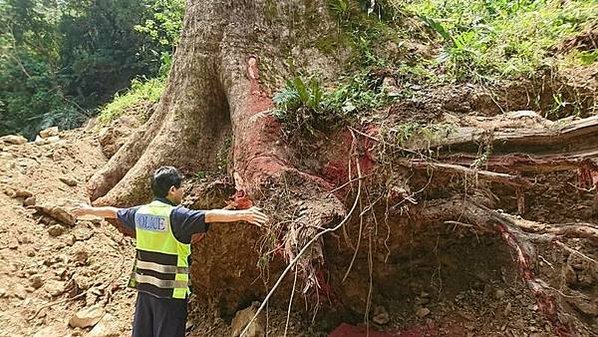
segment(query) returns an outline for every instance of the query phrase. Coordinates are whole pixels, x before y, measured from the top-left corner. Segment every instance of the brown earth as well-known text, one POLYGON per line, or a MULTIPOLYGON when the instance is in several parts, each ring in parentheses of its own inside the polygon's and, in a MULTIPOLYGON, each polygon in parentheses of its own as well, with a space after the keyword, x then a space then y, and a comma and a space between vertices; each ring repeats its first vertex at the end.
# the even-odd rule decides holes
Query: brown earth
MULTIPOLYGON (((88 200, 85 190, 85 180, 106 161, 96 139, 96 133, 84 130, 61 132, 60 140, 43 145, 31 143, 20 145, 2 145, 0 164, 1 187, 0 202, 0 234, 1 245, 0 284, 1 292, 0 305, 3 309, 0 319, 0 336, 31 336, 43 328, 51 327, 55 332, 48 332, 42 336, 63 336, 58 332, 65 328, 70 318, 78 309, 99 303, 117 319, 117 333, 124 336, 130 330, 130 320, 132 316, 134 292, 123 288, 132 260, 131 240, 122 236, 108 223, 97 221, 79 221, 72 227, 37 213, 33 206, 23 207, 24 198, 12 197, 14 190, 29 191, 35 198, 35 205, 62 206, 66 209, 88 200)), ((73 336, 84 336, 87 331, 79 329, 68 329, 73 336)))
MULTIPOLYGON (((328 273, 320 276, 320 299, 295 293, 288 336, 325 336, 343 322, 364 326, 364 321, 373 328, 400 336, 554 336, 551 327, 524 283, 508 249, 498 236, 480 234, 464 225, 437 223, 425 227, 409 217, 397 216, 401 209, 393 209, 386 222, 387 208, 383 204, 374 207, 379 223, 372 215, 362 224, 356 219, 347 224, 348 241, 341 232, 326 237, 323 245, 328 273), (361 224, 366 228, 352 263, 361 224), (315 303, 326 309, 312 317, 312 310, 315 303), (343 277, 351 264, 351 271, 343 283, 343 277), (369 237, 367 229, 377 234, 369 237)), ((92 219, 68 226, 41 214, 26 197, 28 191, 33 195, 37 206, 62 206, 66 210, 80 202, 88 202, 84 184, 105 162, 106 147, 118 146, 133 127, 126 117, 102 132, 92 127, 61 133, 59 141, 46 144, 1 145, 0 168, 1 259, 0 270, 0 336, 31 336, 43 329, 53 330, 36 336, 85 336, 90 328, 67 328, 68 321, 77 310, 97 304, 113 317, 112 333, 116 336, 130 335, 135 292, 124 287, 132 264, 133 241, 105 222, 92 219)), ((217 225, 195 249, 194 280, 201 280, 190 306, 190 336, 229 336, 235 312, 248 306, 270 288, 278 276, 258 267, 263 232, 255 228, 251 237, 238 235, 241 224, 217 225), (234 262, 228 254, 240 245, 249 246, 254 253, 234 262), (253 283, 252 292, 239 293, 238 284, 253 283), (237 274, 234 267, 244 265, 239 271, 255 270, 248 274, 237 274)), ((582 336, 594 336, 598 330, 598 266, 595 261, 598 253, 594 242, 577 239, 560 239, 569 249, 553 244, 539 245, 537 275, 545 281, 582 336)), ((521 217, 545 223, 595 222, 594 191, 581 189, 579 177, 575 172, 540 174, 526 196, 527 211, 521 217)), ((328 183, 338 185, 347 180, 346 166, 320 164, 346 158, 347 134, 341 131, 335 146, 314 147, 310 155, 319 159, 310 161, 310 156, 297 156, 298 166, 312 173, 327 177, 328 183)), ((201 208, 222 207, 235 190, 224 177, 219 184, 210 179, 196 177, 188 184, 186 204, 201 208), (210 183, 217 185, 211 203, 203 196, 201 205, 194 202, 197 195, 205 192, 210 183)), ((433 176, 417 171, 411 178, 412 189, 422 189, 422 200, 438 199, 468 188, 468 180, 448 175, 433 176)), ((283 336, 293 278, 291 273, 278 291, 267 313, 267 326, 270 336, 283 336)), ((514 215, 519 209, 513 188, 493 183, 484 187, 500 197, 499 208, 514 215)), ((275 252, 271 270, 279 270, 284 263, 281 255, 275 252)), ((347 187, 338 197, 350 202, 353 195, 347 187)), ((364 168, 376 157, 360 161, 364 168)), ((425 203, 412 208, 425 209, 425 203)))

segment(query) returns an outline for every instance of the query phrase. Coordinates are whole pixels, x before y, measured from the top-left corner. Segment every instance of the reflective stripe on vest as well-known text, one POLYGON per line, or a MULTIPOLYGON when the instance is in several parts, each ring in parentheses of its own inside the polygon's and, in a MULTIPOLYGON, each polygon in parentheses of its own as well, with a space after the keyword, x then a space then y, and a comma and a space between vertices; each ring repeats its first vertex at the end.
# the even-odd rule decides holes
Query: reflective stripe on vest
POLYGON ((128 285, 141 291, 147 292, 159 297, 183 299, 188 296, 190 284, 188 258, 191 252, 191 246, 180 242, 174 237, 170 222, 170 214, 175 207, 157 200, 149 204, 141 206, 135 214, 137 256, 132 274, 128 285))

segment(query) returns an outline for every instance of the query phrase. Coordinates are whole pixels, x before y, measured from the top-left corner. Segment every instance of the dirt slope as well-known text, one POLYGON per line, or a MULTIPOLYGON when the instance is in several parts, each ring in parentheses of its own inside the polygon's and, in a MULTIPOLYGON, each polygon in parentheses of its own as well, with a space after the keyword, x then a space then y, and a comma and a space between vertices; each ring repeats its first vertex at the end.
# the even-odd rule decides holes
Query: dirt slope
MULTIPOLYGON (((43 217, 32 207, 23 207, 24 197, 11 197, 15 191, 29 192, 36 198, 35 205, 62 206, 70 207, 86 200, 84 183, 87 177, 106 161, 92 133, 80 129, 60 134, 60 140, 43 145, 28 143, 21 145, 1 145, 0 160, 0 204, 0 262, 0 336, 31 336, 43 328, 47 328, 39 336, 61 336, 72 314, 84 306, 99 303, 116 317, 114 330, 120 335, 126 335, 130 329, 134 291, 120 289, 125 283, 132 260, 133 249, 128 238, 124 238, 108 223, 96 221, 80 221, 71 227, 43 217), (65 300, 76 296, 75 300, 65 300), (53 302, 59 303, 48 307, 53 302)), ((84 335, 86 331, 71 328, 72 335, 84 335)))

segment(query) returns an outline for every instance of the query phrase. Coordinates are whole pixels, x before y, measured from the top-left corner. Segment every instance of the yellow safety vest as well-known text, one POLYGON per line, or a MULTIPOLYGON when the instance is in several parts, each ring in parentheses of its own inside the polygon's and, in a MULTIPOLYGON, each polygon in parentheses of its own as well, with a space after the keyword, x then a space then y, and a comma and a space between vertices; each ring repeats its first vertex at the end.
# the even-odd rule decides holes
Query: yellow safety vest
POLYGON ((149 204, 140 207, 135 214, 136 238, 136 258, 129 284, 129 286, 140 291, 146 292, 161 298, 185 299, 190 292, 189 267, 188 258, 191 252, 191 245, 182 243, 176 239, 173 233, 170 221, 170 216, 174 206, 156 200, 149 204))

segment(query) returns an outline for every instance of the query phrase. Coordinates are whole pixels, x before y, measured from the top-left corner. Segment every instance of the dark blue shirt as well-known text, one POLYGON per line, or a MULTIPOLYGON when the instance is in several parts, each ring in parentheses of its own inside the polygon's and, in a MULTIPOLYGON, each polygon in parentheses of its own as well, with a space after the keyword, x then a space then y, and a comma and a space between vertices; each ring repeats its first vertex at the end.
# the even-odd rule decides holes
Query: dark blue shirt
MULTIPOLYGON (((156 198, 155 200, 169 204, 176 207, 172 210, 170 217, 171 228, 176 239, 182 243, 190 244, 192 235, 200 233, 206 233, 209 228, 209 224, 205 223, 205 212, 201 210, 192 210, 181 206, 177 206, 167 199, 165 198, 156 198)), ((135 230, 135 214, 140 206, 123 209, 117 210, 117 216, 119 220, 123 222, 128 229, 135 230)))

